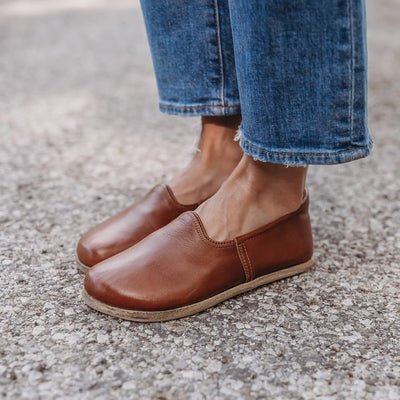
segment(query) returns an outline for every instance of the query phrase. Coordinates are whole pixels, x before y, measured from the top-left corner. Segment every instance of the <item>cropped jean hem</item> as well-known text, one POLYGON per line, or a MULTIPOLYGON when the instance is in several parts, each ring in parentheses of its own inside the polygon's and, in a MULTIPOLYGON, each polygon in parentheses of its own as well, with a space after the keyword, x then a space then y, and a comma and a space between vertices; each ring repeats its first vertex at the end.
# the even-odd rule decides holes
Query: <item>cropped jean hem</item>
POLYGON ((318 164, 323 165, 336 164, 348 162, 363 158, 369 155, 373 146, 373 140, 369 137, 367 144, 363 146, 355 146, 346 149, 333 151, 329 150, 317 152, 298 151, 286 151, 265 149, 253 143, 247 138, 244 136, 243 132, 239 131, 235 139, 240 141, 240 145, 245 153, 253 157, 254 160, 287 165, 307 165, 318 164))
POLYGON ((191 116, 218 116, 241 115, 241 108, 239 104, 226 105, 198 103, 199 104, 183 104, 177 103, 167 102, 160 100, 159 103, 159 108, 161 112, 174 115, 191 116))

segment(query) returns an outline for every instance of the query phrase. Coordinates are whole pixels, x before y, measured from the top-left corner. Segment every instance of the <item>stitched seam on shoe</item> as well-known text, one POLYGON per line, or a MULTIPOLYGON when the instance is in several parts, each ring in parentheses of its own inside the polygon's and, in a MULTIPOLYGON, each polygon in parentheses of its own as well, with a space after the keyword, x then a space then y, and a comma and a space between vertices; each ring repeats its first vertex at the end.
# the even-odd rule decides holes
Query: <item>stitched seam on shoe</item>
POLYGON ((294 212, 282 217, 283 219, 275 224, 271 226, 267 225, 265 229, 260 232, 256 233, 249 237, 240 240, 240 243, 244 243, 248 241, 249 240, 261 235, 270 230, 274 229, 287 222, 293 217, 300 215, 303 211, 301 210, 302 206, 299 209, 294 212))
POLYGON ((246 282, 250 281, 251 278, 247 262, 247 259, 245 255, 242 250, 242 244, 240 244, 236 242, 236 246, 239 258, 246 277, 246 282))
POLYGON ((223 248, 230 247, 229 245, 220 245, 216 243, 209 240, 204 234, 201 228, 198 224, 195 224, 195 227, 197 232, 203 241, 212 246, 215 247, 219 248, 223 248))
POLYGON ((234 247, 235 245, 235 241, 231 241, 219 242, 213 240, 207 236, 203 229, 203 227, 200 221, 199 220, 200 218, 195 212, 191 211, 193 212, 189 212, 195 222, 195 228, 201 239, 210 245, 214 247, 221 248, 225 248, 234 247))
POLYGON ((180 204, 175 201, 172 197, 168 189, 165 186, 165 191, 167 192, 167 196, 166 196, 169 203, 171 205, 175 208, 182 208, 180 204))
POLYGON ((243 243, 242 246, 244 249, 248 263, 249 275, 249 280, 252 280, 254 277, 254 275, 250 258, 248 255, 247 249, 245 245, 245 243, 243 243))
POLYGON ((197 208, 198 204, 199 203, 195 203, 190 205, 185 205, 178 202, 171 194, 169 190, 166 186, 164 186, 167 193, 167 197, 170 204, 174 206, 176 208, 183 210, 191 210, 194 208, 192 207, 197 208))

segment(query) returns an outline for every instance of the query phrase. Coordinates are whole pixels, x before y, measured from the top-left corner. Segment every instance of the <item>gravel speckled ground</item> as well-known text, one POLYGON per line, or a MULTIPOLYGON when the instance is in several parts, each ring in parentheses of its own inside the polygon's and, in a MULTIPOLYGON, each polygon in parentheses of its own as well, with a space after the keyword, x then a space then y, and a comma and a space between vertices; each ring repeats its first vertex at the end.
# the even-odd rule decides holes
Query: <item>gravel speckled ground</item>
POLYGON ((372 157, 346 165, 312 168, 310 176, 316 264, 311 272, 270 285, 192 317, 166 323, 144 324, 125 322, 90 311, 80 299, 83 276, 77 272, 73 259, 75 242, 85 230, 144 194, 152 185, 175 173, 189 159, 199 125, 197 120, 165 116, 157 111, 155 83, 138 2, 134 0, 36 1, 6 0, 0 1, 0 289, 0 398, 21 399, 49 399, 53 398, 100 399, 126 398, 133 399, 374 399, 391 400, 400 399, 400 231, 400 128, 400 49, 398 45, 400 4, 399 0, 369 0, 370 94, 370 125, 376 144, 372 157))

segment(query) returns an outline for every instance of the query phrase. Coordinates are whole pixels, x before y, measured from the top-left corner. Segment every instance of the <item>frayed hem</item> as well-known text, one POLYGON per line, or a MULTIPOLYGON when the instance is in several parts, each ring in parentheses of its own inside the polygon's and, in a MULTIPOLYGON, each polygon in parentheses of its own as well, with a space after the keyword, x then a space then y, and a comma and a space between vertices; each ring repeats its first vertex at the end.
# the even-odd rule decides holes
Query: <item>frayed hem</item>
POLYGON ((297 167, 301 166, 306 167, 309 165, 331 165, 344 163, 367 157, 370 153, 374 144, 372 138, 369 137, 368 142, 365 146, 359 147, 355 147, 348 149, 339 150, 335 152, 328 151, 310 152, 294 152, 271 150, 265 149, 252 143, 244 137, 244 135, 240 128, 233 139, 239 142, 244 153, 252 157, 254 161, 267 162, 285 165, 287 167, 297 167))
MULTIPOLYGON (((240 130, 239 128, 234 137, 234 141, 240 142, 239 143, 243 150, 243 147, 241 142, 243 134, 242 133, 241 128, 240 130)), ((257 156, 258 155, 251 154, 245 151, 246 154, 250 156, 251 156, 254 161, 267 162, 269 161, 267 161, 257 156)), ((287 164, 284 164, 286 168, 293 167, 307 167, 308 165, 309 164, 305 165, 287 164)))

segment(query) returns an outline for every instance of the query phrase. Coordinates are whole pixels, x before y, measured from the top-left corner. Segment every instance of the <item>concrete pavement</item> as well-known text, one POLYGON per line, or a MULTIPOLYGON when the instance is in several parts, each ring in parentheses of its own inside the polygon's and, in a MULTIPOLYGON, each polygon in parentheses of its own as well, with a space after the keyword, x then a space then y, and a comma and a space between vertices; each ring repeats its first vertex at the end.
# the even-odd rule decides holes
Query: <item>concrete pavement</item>
POLYGON ((374 399, 391 400, 400 399, 400 229, 400 80, 398 76, 400 49, 398 45, 400 5, 399 0, 369 0, 370 126, 376 145, 371 157, 346 165, 310 168, 309 185, 311 194, 316 266, 308 273, 267 286, 190 318, 165 323, 139 324, 113 319, 90 310, 80 299, 83 278, 74 265, 74 245, 81 233, 144 194, 152 185, 175 173, 189 159, 199 127, 198 119, 171 117, 158 113, 156 87, 138 1, 132 0, 39 1, 5 0, 0 2, 0 348, 0 398, 21 399, 216 399, 374 399))

